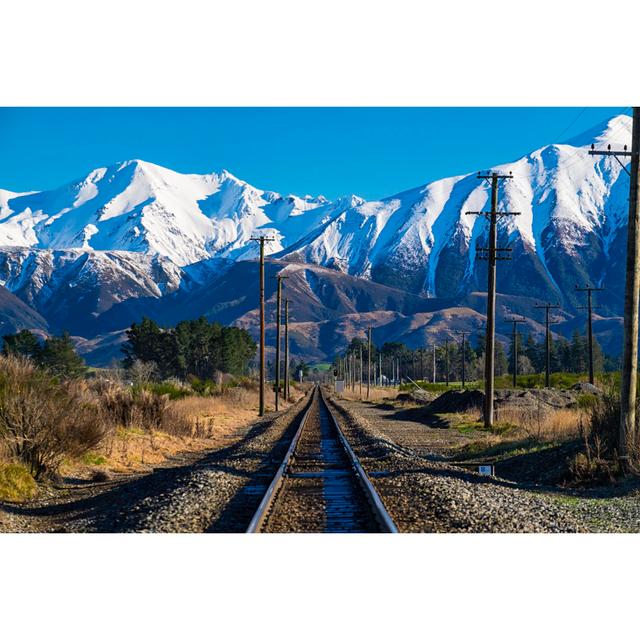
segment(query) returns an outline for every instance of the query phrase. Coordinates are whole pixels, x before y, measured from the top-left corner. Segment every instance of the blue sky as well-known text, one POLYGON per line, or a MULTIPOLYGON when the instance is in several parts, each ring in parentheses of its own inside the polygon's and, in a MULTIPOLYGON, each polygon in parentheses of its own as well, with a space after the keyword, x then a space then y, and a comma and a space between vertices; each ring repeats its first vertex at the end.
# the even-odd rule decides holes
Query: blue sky
POLYGON ((625 107, 501 108, 148 108, 0 108, 0 187, 16 191, 48 189, 86 175, 92 169, 126 159, 139 158, 183 172, 202 173, 226 169, 257 187, 285 193, 324 195, 329 198, 355 193, 366 198, 384 197, 441 177, 474 171, 514 159, 545 144, 565 140, 607 118, 625 111, 625 107))

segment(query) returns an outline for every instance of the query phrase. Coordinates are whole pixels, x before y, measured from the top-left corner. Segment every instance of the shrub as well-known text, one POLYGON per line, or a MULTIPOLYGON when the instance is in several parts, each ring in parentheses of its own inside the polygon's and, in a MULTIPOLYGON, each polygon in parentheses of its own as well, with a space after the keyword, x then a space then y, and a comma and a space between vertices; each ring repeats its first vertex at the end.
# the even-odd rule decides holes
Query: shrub
POLYGON ((55 380, 46 372, 37 368, 27 360, 13 356, 2 357, 0 364, 0 436, 9 454, 26 465, 34 478, 39 479, 46 475, 55 473, 64 457, 79 457, 99 444, 106 435, 108 428, 100 413, 98 405, 87 397, 86 387, 81 383, 71 381, 62 383, 55 380))
POLYGON ((106 417, 113 426, 121 426, 125 428, 137 427, 146 430, 160 429, 163 424, 165 412, 169 402, 168 395, 157 395, 145 389, 113 387, 101 395, 99 401, 106 417))
POLYGON ((181 399, 191 394, 191 390, 179 384, 169 381, 163 381, 165 382, 154 383, 145 385, 144 389, 157 396, 167 396, 172 400, 181 399))
POLYGON ((10 464, 4 464, 0 463, 0 501, 15 502, 20 502, 33 498, 37 490, 37 486, 33 477, 24 465, 12 463, 10 464))

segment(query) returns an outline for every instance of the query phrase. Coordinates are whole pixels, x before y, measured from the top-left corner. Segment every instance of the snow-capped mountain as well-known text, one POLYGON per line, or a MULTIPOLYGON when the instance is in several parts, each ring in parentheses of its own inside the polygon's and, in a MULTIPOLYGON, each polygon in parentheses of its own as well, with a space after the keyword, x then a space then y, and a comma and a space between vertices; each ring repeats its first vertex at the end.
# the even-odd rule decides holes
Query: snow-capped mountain
MULTIPOLYGON (((93 326, 114 326, 116 309, 135 308, 138 315, 145 305, 177 293, 187 315, 190 290, 201 299, 208 283, 220 278, 235 262, 256 257, 255 235, 269 234, 275 240, 266 247, 267 253, 282 261, 315 264, 352 277, 362 278, 416 295, 440 299, 451 307, 461 304, 476 308, 474 293, 486 289, 486 262, 476 260, 478 247, 486 246, 487 219, 464 214, 489 207, 489 187, 476 173, 445 178, 374 202, 351 196, 331 202, 323 197, 286 195, 258 189, 225 171, 204 175, 185 175, 138 159, 94 170, 84 178, 54 190, 24 193, 0 190, 0 284, 41 314, 53 328, 69 328, 81 335, 89 319, 93 326), (109 312, 108 324, 97 320, 109 312)), ((512 247, 512 260, 498 263, 498 292, 513 297, 558 301, 572 314, 583 301, 573 288, 586 282, 606 287, 597 299, 609 316, 621 313, 629 179, 615 158, 589 155, 590 145, 619 147, 630 142, 631 118, 620 115, 563 143, 546 145, 514 161, 494 167, 478 167, 513 175, 500 186, 499 210, 519 212, 499 220, 499 245, 512 247)), ((320 270, 308 287, 315 292, 328 272, 320 270)))
POLYGON ((77 249, 136 252, 166 257, 181 266, 212 257, 246 258, 255 255, 256 249, 250 238, 257 232, 266 233, 276 238, 269 248, 270 252, 278 252, 338 211, 361 201, 354 196, 331 204, 323 197, 283 195, 257 189, 225 171, 206 175, 184 175, 141 160, 132 160, 92 171, 83 179, 54 190, 21 194, 0 190, 0 246, 28 247, 60 250, 77 249))
MULTIPOLYGON (((573 284, 585 281, 613 286, 609 298, 618 294, 616 258, 626 233, 628 177, 615 158, 588 155, 591 142, 600 148, 610 143, 619 146, 630 142, 631 118, 620 116, 566 143, 545 146, 515 161, 491 168, 502 174, 512 173, 513 177, 501 186, 498 209, 521 214, 501 217, 498 226, 501 246, 512 245, 514 260, 500 264, 499 291, 518 294, 525 289, 532 295, 574 302, 573 284)), ((379 201, 362 203, 337 215, 283 252, 282 256, 296 256, 303 261, 334 266, 348 273, 436 297, 455 298, 482 287, 485 281, 486 265, 476 260, 476 247, 486 245, 488 222, 484 217, 464 215, 468 212, 489 209, 489 188, 475 173, 440 180, 379 201)))

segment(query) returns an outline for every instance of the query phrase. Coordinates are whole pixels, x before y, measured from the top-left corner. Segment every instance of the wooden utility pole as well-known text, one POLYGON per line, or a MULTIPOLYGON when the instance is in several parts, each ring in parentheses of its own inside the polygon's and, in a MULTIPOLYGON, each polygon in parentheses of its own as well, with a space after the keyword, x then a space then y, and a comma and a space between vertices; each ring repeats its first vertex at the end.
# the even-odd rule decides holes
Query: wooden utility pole
POLYGON ((285 297, 284 304, 285 310, 284 314, 285 334, 284 338, 285 340, 284 375, 284 396, 286 401, 290 401, 289 372, 289 299, 285 297))
POLYGON ((360 366, 359 387, 359 392, 360 400, 362 400, 363 375, 363 350, 362 343, 360 343, 359 348, 359 362, 360 366))
POLYGON ((264 270, 264 249, 265 243, 273 241, 274 237, 260 236, 251 239, 259 243, 260 250, 259 259, 259 280, 260 320, 259 370, 260 387, 259 390, 259 416, 263 416, 265 412, 265 293, 264 270))
POLYGON ((277 283, 277 298, 276 323, 277 327, 276 348, 276 364, 275 371, 276 375, 275 394, 275 410, 279 411, 279 406, 281 370, 281 354, 280 350, 281 346, 281 304, 282 280, 287 278, 287 276, 278 275, 276 275, 277 283))
POLYGON ((513 379, 512 381, 514 390, 517 387, 518 358, 518 340, 517 323, 524 323, 528 320, 524 318, 516 318, 515 317, 506 321, 512 324, 512 359, 513 357, 512 368, 513 379))
POLYGON ((551 338, 550 325, 558 322, 550 319, 550 310, 556 308, 560 308, 560 305, 546 302, 545 304, 536 304, 535 308, 545 309, 545 387, 550 387, 551 352, 551 338))
POLYGON ((461 385, 464 390, 466 386, 466 337, 470 333, 466 331, 459 331, 457 332, 461 337, 461 385))
POLYGON ((593 320, 593 309, 599 307, 594 307, 592 303, 592 293, 595 291, 602 291, 604 288, 591 286, 579 287, 576 285, 575 289, 579 292, 587 292, 587 306, 578 308, 587 309, 588 317, 587 325, 588 339, 588 358, 589 362, 588 366, 589 378, 589 383, 594 385, 594 373, 593 350, 593 330, 592 326, 593 320))
POLYGON ((624 467, 627 465, 629 447, 635 445, 636 435, 636 410, 639 320, 638 311, 640 300, 640 221, 638 203, 640 184, 639 159, 640 153, 640 107, 633 107, 631 153, 625 146, 623 151, 611 151, 610 144, 607 151, 596 151, 592 145, 591 155, 613 155, 630 177, 630 186, 627 240, 626 272, 624 314, 624 336, 621 390, 621 415, 618 439, 619 454, 624 467), (631 173, 626 167, 618 157, 631 157, 631 173))
POLYGON ((433 384, 436 384, 437 375, 436 356, 436 345, 434 341, 432 353, 433 357, 432 360, 434 361, 432 362, 433 368, 433 384))
POLYGON ((371 379, 371 369, 372 347, 372 329, 370 326, 368 329, 368 367, 367 390, 367 399, 371 398, 370 397, 371 379))
POLYGON ((450 370, 449 347, 449 338, 446 338, 445 343, 445 358, 446 386, 449 386, 450 382, 450 370))
POLYGON ((479 258, 488 260, 487 313, 486 348, 485 353, 485 388, 484 411, 484 423, 486 428, 492 428, 494 419, 494 386, 495 364, 495 321, 496 299, 496 261, 503 259, 510 259, 501 252, 510 252, 511 248, 497 248, 497 221, 499 216, 519 215, 519 212, 498 212, 498 192, 499 182, 512 178, 512 174, 504 175, 492 172, 487 174, 478 173, 478 178, 489 181, 491 185, 491 210, 487 212, 480 211, 467 212, 467 215, 483 215, 489 219, 489 248, 477 248, 480 253, 479 258))

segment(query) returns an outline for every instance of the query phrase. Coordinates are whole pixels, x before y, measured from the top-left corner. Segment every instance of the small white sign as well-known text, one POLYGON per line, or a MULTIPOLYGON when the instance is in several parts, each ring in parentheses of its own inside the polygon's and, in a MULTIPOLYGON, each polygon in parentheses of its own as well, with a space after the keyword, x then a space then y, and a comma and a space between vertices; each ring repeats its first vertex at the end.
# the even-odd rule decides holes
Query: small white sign
POLYGON ((480 475, 493 476, 494 474, 493 465, 480 465, 478 468, 478 472, 480 475))
POLYGON ((345 381, 343 380, 336 380, 335 383, 335 392, 340 393, 344 392, 345 388, 345 381))

